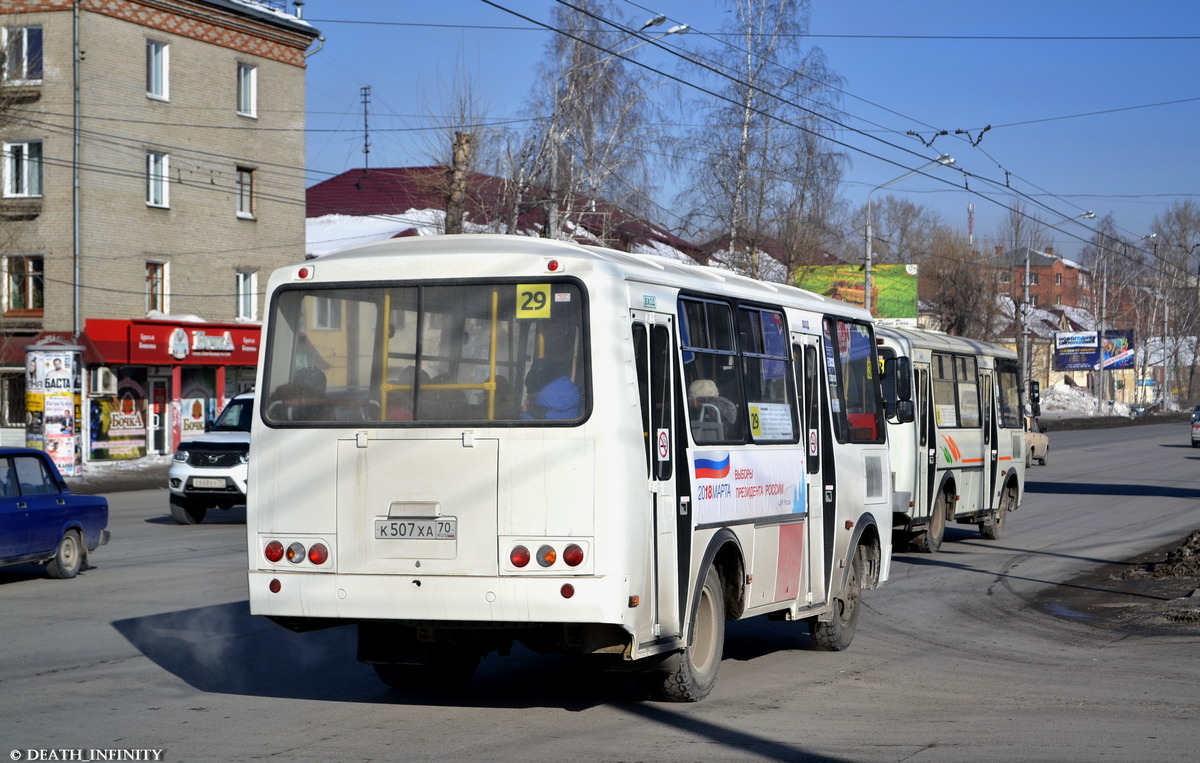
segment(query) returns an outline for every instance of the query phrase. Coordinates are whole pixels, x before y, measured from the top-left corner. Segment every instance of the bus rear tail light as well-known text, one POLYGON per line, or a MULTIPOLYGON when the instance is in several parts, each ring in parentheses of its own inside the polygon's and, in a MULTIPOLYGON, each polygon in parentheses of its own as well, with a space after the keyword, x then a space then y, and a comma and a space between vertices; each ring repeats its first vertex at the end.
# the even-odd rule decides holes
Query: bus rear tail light
POLYGON ((284 553, 284 547, 279 541, 273 540, 267 544, 264 550, 264 557, 270 562, 275 563, 282 560, 284 553))
POLYGON ((524 546, 515 546, 510 552, 510 561, 515 567, 522 568, 528 565, 531 555, 528 549, 524 546))
POLYGON ((327 547, 322 543, 316 543, 308 550, 308 558, 310 562, 316 565, 324 564, 329 559, 329 552, 327 547))
POLYGON ((525 570, 532 572, 542 571, 549 572, 569 570, 573 572, 582 571, 588 562, 588 547, 586 542, 563 539, 548 539, 542 540, 522 539, 513 541, 507 552, 507 568, 525 570))
POLYGON ((560 591, 563 598, 568 599, 572 598, 575 592, 574 586, 568 583, 561 586, 560 591))
POLYGON ((584 553, 582 547, 576 544, 570 544, 564 550, 562 557, 564 562, 571 567, 577 567, 584 561, 584 553))
POLYGON ((303 544, 298 542, 294 542, 287 547, 286 556, 288 561, 294 564, 298 564, 304 560, 306 556, 306 550, 303 544))

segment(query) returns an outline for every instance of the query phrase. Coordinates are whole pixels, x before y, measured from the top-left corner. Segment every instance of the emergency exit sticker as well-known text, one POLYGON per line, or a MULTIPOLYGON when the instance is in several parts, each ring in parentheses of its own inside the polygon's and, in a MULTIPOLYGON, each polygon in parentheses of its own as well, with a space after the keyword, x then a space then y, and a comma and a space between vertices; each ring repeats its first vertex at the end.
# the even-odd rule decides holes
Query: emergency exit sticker
POLYGON ((551 317, 550 298, 551 289, 550 284, 518 284, 516 288, 516 319, 546 319, 551 317))

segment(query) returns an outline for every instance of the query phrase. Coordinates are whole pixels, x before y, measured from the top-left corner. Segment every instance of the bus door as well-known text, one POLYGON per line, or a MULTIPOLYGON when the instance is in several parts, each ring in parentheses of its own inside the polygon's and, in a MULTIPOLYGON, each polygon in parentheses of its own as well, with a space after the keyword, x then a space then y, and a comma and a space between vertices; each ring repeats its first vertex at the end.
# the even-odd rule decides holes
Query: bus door
POLYGON ((915 385, 914 389, 915 411, 916 452, 920 454, 914 488, 914 507, 920 509, 916 514, 920 516, 931 516, 937 484, 936 480, 937 464, 936 435, 934 424, 935 420, 931 406, 930 373, 928 365, 914 366, 915 385))
POLYGON ((994 380, 993 372, 989 369, 981 372, 981 383, 980 387, 984 449, 987 459, 983 489, 984 495, 981 508, 990 509, 995 507, 998 501, 999 449, 996 414, 994 380))
POLYGON ((691 519, 687 493, 677 494, 675 478, 676 463, 680 463, 676 446, 681 433, 675 432, 673 380, 675 376, 674 368, 673 315, 632 310, 632 328, 645 450, 651 537, 648 547, 652 557, 652 610, 654 614, 654 636, 660 640, 680 635, 681 599, 684 593, 679 583, 682 569, 686 569, 690 533, 680 528, 690 528, 691 519))
POLYGON ((819 337, 807 335, 793 335, 793 361, 796 379, 798 411, 806 457, 806 489, 808 518, 806 524, 807 572, 808 590, 813 597, 810 603, 816 605, 825 603, 828 575, 826 568, 826 529, 832 530, 836 496, 827 486, 824 478, 826 461, 831 469, 833 462, 831 455, 832 443, 823 401, 828 387, 823 369, 823 356, 819 337), (827 516, 831 522, 826 526, 827 516))

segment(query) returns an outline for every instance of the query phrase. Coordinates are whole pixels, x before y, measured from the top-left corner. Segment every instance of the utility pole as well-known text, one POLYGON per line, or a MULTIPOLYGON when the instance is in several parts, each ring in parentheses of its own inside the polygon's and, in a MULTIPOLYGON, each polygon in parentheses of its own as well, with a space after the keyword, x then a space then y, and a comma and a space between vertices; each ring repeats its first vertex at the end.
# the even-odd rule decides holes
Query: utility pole
POLYGON ((369 167, 370 142, 369 131, 368 108, 370 100, 371 85, 366 85, 360 87, 360 94, 362 99, 363 109, 363 121, 364 129, 362 154, 364 154, 364 175, 369 167))

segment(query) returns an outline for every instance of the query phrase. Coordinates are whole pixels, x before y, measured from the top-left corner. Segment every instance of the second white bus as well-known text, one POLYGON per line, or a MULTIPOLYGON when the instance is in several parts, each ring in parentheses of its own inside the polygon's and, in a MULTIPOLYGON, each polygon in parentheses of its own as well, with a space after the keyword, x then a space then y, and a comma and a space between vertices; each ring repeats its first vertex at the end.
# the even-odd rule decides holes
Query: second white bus
POLYGON ((296 630, 348 624, 358 628, 358 657, 391 686, 414 688, 431 672, 440 684, 468 681, 482 656, 520 642, 536 650, 565 650, 608 658, 612 667, 646 679, 658 697, 696 701, 711 691, 722 655, 725 621, 760 615, 805 622, 818 647, 840 651, 850 645, 860 613, 860 593, 886 580, 891 556, 891 501, 886 433, 873 325, 865 311, 799 290, 656 257, 515 236, 445 236, 374 243, 278 270, 270 279, 252 444, 247 518, 250 610, 296 630))
POLYGON ((904 376, 886 375, 884 389, 902 389, 901 397, 911 397, 912 404, 890 405, 887 413, 893 482, 894 540, 899 548, 910 542, 918 551, 935 553, 942 543, 947 522, 977 525, 982 538, 999 539, 1009 514, 1021 506, 1024 489, 1025 452, 1020 370, 1016 352, 997 345, 922 329, 881 326, 877 328, 880 356, 885 360, 900 358, 905 362, 892 365, 904 376))

